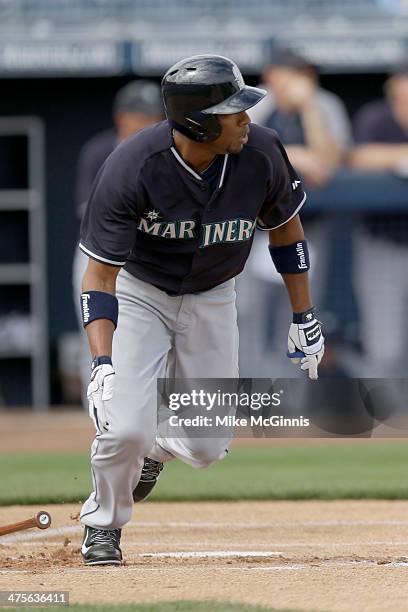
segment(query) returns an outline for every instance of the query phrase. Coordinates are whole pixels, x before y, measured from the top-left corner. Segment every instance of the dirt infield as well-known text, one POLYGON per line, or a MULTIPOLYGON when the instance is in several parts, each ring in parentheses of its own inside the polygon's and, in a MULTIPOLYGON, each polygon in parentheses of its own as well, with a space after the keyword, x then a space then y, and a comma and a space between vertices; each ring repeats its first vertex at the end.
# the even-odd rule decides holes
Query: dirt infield
MULTIPOLYGON (((145 503, 135 508, 133 520, 124 530, 122 539, 126 565, 121 568, 87 568, 82 566, 79 553, 81 527, 76 516, 80 507, 72 505, 46 506, 53 518, 53 527, 45 531, 34 530, 2 537, 0 544, 0 589, 69 590, 71 603, 150 602, 186 599, 213 599, 255 603, 305 610, 360 612, 408 611, 406 588, 408 571, 408 501, 342 501, 330 502, 310 501, 305 502, 167 503, 145 503)), ((40 509, 29 507, 2 507, 0 511, 0 524, 26 518, 40 509)))
POLYGON ((37 413, 32 411, 18 410, 14 411, 0 412, 0 430, 1 434, 0 453, 33 452, 66 452, 89 451, 95 431, 91 420, 85 411, 77 410, 54 412, 43 412, 37 413))

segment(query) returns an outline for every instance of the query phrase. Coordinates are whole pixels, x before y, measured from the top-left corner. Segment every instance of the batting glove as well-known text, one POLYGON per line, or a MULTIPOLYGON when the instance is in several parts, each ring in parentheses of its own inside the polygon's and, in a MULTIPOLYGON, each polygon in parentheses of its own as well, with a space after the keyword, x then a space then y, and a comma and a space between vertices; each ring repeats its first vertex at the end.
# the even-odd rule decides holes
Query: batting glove
POLYGON ((92 365, 91 381, 87 390, 87 395, 89 406, 89 414, 94 424, 96 431, 100 433, 108 431, 109 423, 107 417, 106 405, 105 402, 112 399, 114 390, 114 377, 115 373, 112 365, 111 358, 107 356, 103 356, 94 358, 92 365))
POLYGON ((294 313, 293 318, 293 322, 290 327, 288 338, 288 350, 287 355, 295 365, 301 363, 301 369, 307 371, 310 379, 318 379, 318 366, 322 359, 324 352, 324 340, 319 321, 315 318, 314 309, 312 308, 302 313, 294 313))

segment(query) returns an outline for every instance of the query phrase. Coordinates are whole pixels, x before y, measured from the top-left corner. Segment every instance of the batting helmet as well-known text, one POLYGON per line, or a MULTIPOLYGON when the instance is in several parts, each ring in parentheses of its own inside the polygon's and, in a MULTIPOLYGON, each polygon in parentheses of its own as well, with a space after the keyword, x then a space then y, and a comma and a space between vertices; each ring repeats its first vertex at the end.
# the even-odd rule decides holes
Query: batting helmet
POLYGON ((267 94, 264 90, 252 87, 246 86, 238 66, 231 60, 225 57, 216 55, 197 55, 182 60, 171 67, 166 73, 162 81, 162 92, 166 114, 173 127, 192 140, 199 142, 209 142, 215 140, 221 133, 221 126, 216 115, 237 113, 249 109, 262 99, 267 94))

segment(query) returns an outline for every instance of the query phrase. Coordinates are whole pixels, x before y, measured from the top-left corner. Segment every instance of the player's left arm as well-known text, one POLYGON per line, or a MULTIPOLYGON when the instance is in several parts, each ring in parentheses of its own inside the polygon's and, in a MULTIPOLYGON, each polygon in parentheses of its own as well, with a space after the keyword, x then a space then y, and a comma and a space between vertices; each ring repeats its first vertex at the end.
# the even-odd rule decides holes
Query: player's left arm
MULTIPOLYGON (((310 294, 308 270, 301 273, 283 273, 282 277, 286 287, 291 305, 294 313, 303 312, 311 308, 312 304, 310 294)), ((297 215, 281 227, 269 231, 269 243, 271 248, 283 247, 304 241, 305 237, 299 215, 297 215)))
POLYGON ((315 316, 310 295, 308 273, 310 265, 307 243, 298 214, 307 199, 303 189, 301 179, 291 165, 286 152, 274 131, 269 131, 268 145, 264 149, 268 163, 269 180, 266 197, 257 215, 257 227, 261 230, 268 231, 270 238, 269 250, 276 269, 281 274, 287 290, 293 311, 293 320, 290 326, 288 340, 288 357, 295 363, 301 363, 301 370, 307 370, 310 378, 318 378, 317 370, 324 351, 324 340, 319 323, 315 316))
POLYGON ((288 336, 288 356, 294 364, 301 363, 301 370, 307 370, 310 378, 314 379, 318 378, 318 368, 324 353, 324 340, 319 321, 316 319, 310 293, 308 270, 310 266, 307 245, 299 215, 297 215, 283 225, 269 232, 269 247, 271 255, 277 269, 281 274, 286 287, 293 312, 293 317, 288 336))

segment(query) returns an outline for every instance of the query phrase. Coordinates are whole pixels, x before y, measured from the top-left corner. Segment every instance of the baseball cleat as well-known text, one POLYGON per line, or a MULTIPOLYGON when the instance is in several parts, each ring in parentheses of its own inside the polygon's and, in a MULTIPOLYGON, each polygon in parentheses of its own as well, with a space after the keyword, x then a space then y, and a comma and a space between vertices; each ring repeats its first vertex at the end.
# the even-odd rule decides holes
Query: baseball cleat
POLYGON ((122 562, 122 553, 120 547, 121 529, 102 529, 85 526, 82 546, 81 551, 85 565, 120 565, 122 562))
POLYGON ((140 479, 138 484, 133 491, 133 498, 134 502, 141 502, 147 498, 153 489, 163 468, 163 463, 154 460, 147 457, 145 457, 140 479))

